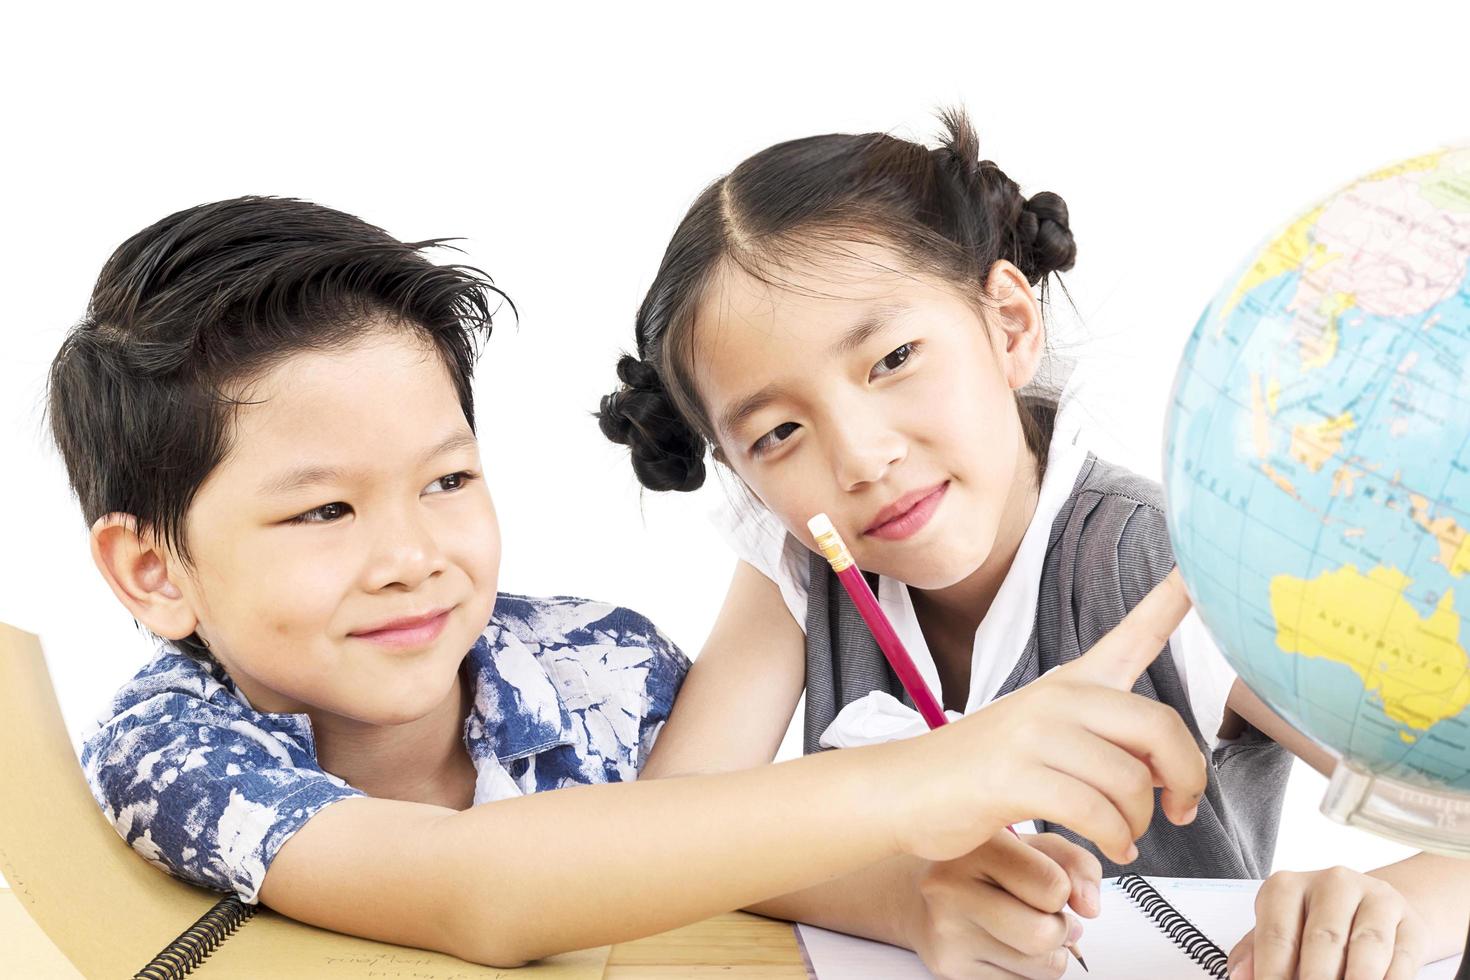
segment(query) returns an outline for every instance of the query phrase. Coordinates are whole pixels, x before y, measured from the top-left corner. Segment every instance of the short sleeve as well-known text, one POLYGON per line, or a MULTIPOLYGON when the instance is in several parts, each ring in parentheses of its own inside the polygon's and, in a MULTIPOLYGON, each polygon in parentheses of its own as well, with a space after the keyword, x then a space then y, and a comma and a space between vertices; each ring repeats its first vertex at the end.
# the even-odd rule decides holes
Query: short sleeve
POLYGON ((790 533, 770 511, 754 499, 738 501, 726 498, 710 515, 710 520, 739 559, 751 565, 776 584, 788 610, 804 631, 810 571, 808 549, 790 533))
MULTIPOLYGON (((690 668, 690 660, 671 639, 642 614, 623 607, 613 607, 584 631, 572 631, 567 634, 578 659, 585 664, 595 653, 600 664, 615 667, 614 672, 599 677, 593 686, 600 690, 586 709, 606 717, 610 713, 637 718, 636 744, 630 746, 634 767, 628 778, 633 778, 642 768, 661 729, 671 713, 676 696, 690 668), (597 654, 599 636, 609 637, 615 645, 615 651, 597 654)), ((610 745, 601 753, 611 757, 615 752, 610 745)), ((622 726, 614 724, 608 728, 614 731, 622 726)))
POLYGON ((309 731, 287 733, 267 729, 247 715, 232 717, 218 706, 172 691, 138 703, 103 726, 85 743, 82 761, 90 788, 109 821, 134 850, 158 867, 189 882, 220 891, 236 893, 243 901, 254 904, 270 863, 282 845, 324 807, 336 801, 364 794, 316 766, 309 731))
POLYGON ((658 735, 671 713, 676 696, 687 674, 690 663, 685 654, 662 632, 641 616, 629 614, 647 624, 642 639, 650 653, 649 668, 646 678, 646 707, 640 719, 636 769, 641 771, 658 735))

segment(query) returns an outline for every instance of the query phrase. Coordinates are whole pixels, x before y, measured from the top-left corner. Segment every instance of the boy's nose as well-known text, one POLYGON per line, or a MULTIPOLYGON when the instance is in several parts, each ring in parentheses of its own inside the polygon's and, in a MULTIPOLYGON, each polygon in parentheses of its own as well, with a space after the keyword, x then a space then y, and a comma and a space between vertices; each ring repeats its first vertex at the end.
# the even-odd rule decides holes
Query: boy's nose
POLYGON ((370 587, 373 591, 398 586, 411 590, 418 587, 443 567, 443 556, 437 542, 423 522, 414 515, 405 514, 383 527, 377 539, 377 546, 370 565, 370 587))

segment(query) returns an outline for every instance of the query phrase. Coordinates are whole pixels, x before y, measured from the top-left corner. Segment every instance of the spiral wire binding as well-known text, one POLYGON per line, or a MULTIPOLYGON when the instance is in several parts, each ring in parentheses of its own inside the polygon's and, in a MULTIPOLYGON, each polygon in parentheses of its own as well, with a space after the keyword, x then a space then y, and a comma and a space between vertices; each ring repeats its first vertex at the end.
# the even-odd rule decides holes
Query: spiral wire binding
POLYGON ((182 980, 257 911, 257 906, 243 904, 236 895, 228 895, 221 899, 184 932, 158 954, 140 971, 134 975, 133 980, 182 980))
POLYGON ((1228 955, 1173 907, 1146 879, 1135 874, 1128 874, 1118 878, 1118 885, 1149 918, 1192 960, 1198 964, 1211 976, 1221 980, 1227 980, 1228 955))

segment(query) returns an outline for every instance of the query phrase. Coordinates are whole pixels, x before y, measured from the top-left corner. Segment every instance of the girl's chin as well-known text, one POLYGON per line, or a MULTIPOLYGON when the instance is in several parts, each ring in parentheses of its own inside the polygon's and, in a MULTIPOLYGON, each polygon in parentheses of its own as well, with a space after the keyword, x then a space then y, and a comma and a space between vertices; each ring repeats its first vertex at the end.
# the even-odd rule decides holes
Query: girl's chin
POLYGON ((958 561, 940 563, 928 562, 921 566, 878 571, 885 576, 902 582, 911 588, 927 591, 936 591, 952 587, 964 581, 976 572, 983 563, 979 561, 958 561))

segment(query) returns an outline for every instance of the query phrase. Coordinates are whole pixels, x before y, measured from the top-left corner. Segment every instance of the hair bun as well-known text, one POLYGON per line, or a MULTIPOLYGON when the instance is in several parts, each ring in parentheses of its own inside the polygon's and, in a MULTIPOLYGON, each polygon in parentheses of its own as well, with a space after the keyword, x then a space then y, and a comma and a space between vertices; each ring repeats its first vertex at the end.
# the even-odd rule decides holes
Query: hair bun
POLYGON ((1053 272, 1069 270, 1074 266, 1076 257, 1076 243, 1070 229, 1068 209, 1064 200, 1055 193, 1044 191, 1034 195, 1023 204, 1018 227, 1018 241, 1030 256, 1030 268, 1022 271, 1036 283, 1053 272))
POLYGON ((616 372, 624 387, 603 397, 597 415, 600 430, 611 441, 629 447, 635 474, 644 487, 657 491, 692 491, 702 486, 705 478, 705 440, 685 422, 671 401, 656 367, 626 353, 618 361, 616 372))

